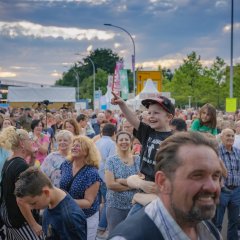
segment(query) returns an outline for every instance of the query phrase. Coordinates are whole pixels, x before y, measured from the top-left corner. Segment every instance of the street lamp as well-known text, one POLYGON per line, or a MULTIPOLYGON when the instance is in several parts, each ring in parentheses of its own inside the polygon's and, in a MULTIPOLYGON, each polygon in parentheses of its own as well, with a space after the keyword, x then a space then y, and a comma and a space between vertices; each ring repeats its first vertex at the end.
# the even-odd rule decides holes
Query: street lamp
POLYGON ((80 78, 79 80, 79 75, 77 71, 73 68, 72 68, 76 76, 77 82, 77 103, 79 100, 79 82, 80 78))
POLYGON ((231 38, 230 51, 230 98, 233 98, 233 34, 234 18, 234 0, 231 0, 231 36, 230 40, 231 38))
MULTIPOLYGON (((77 89, 76 93, 77 97, 76 95, 77 102, 79 99, 79 82, 80 80, 78 72, 76 71, 74 67, 76 66, 74 66, 70 68, 72 69, 70 70, 74 70, 72 71, 76 74, 75 75, 77 82, 77 89)), ((66 68, 68 67, 66 66, 65 66, 66 68)))
POLYGON ((76 55, 84 56, 85 57, 91 62, 93 69, 93 110, 95 110, 94 102, 95 96, 95 68, 96 70, 95 65, 93 61, 89 56, 85 56, 79 53, 76 53, 76 55))
POLYGON ((106 23, 103 25, 113 27, 120 29, 126 33, 128 34, 131 39, 133 44, 133 48, 132 63, 133 79, 133 91, 135 97, 136 84, 136 81, 135 66, 136 53, 135 52, 135 44, 134 40, 132 36, 127 30, 123 28, 112 24, 106 23))

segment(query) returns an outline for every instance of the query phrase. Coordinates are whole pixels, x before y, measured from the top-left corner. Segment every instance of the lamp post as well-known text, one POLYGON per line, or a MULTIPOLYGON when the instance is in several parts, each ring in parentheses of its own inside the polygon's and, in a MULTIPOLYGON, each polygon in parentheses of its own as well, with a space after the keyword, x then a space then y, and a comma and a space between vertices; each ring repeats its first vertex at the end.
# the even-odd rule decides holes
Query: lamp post
MULTIPOLYGON (((78 72, 73 68, 76 66, 71 67, 71 68, 75 74, 75 75, 77 82, 77 89, 76 93, 77 97, 76 95, 77 102, 79 99, 79 82, 80 80, 78 72)), ((65 66, 66 68, 68 67, 66 66, 65 66)))
POLYGON ((112 24, 106 23, 103 25, 113 27, 120 29, 129 35, 129 37, 130 37, 133 44, 133 48, 132 63, 133 79, 133 91, 135 97, 136 85, 136 81, 135 66, 136 53, 135 52, 135 44, 134 40, 132 36, 127 30, 123 28, 112 24))
POLYGON ((95 69, 96 71, 95 65, 92 59, 88 56, 83 55, 79 53, 76 53, 76 55, 84 56, 85 57, 91 62, 93 69, 93 110, 95 110, 94 102, 95 98, 95 79, 96 81, 95 76, 95 69))
POLYGON ((230 54, 230 98, 233 98, 233 31, 234 15, 234 0, 232 0, 231 3, 231 45, 230 49, 231 47, 230 54))
POLYGON ((77 84, 77 103, 79 100, 79 82, 80 78, 79 80, 79 75, 77 71, 73 68, 72 68, 76 76, 77 84))

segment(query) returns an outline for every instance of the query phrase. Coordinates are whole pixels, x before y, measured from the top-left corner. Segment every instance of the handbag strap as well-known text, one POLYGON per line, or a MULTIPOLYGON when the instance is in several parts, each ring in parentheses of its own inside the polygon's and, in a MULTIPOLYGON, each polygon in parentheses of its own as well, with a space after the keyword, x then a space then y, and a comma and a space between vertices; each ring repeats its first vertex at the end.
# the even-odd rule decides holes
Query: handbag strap
POLYGON ((68 193, 71 188, 72 184, 74 180, 79 174, 81 172, 85 169, 86 169, 87 165, 85 165, 85 166, 78 170, 76 174, 73 176, 71 180, 68 184, 66 188, 66 190, 68 193))

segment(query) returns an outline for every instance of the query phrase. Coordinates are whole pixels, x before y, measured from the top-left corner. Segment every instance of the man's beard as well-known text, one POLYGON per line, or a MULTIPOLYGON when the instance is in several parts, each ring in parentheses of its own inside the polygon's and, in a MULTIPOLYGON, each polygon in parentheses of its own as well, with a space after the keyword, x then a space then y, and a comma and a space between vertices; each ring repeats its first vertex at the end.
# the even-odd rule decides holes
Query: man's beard
POLYGON ((171 201, 171 207, 177 221, 179 222, 179 221, 187 223, 194 223, 199 222, 205 220, 211 219, 214 217, 216 209, 216 205, 215 201, 216 197, 216 194, 209 193, 205 192, 200 192, 202 193, 198 193, 193 199, 193 204, 191 208, 188 212, 181 210, 178 205, 171 201), (197 203, 198 198, 202 196, 208 196, 213 198, 214 203, 210 205, 206 204, 207 205, 201 204, 201 205, 197 203))

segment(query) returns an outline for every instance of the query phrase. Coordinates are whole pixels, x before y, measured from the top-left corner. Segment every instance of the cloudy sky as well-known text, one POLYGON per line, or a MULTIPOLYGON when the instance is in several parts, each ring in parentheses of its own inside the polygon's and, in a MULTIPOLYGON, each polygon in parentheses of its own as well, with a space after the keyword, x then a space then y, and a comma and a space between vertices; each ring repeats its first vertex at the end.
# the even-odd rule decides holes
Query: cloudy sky
MULTIPOLYGON (((134 38, 136 46, 136 64, 146 69, 156 69, 159 64, 164 67, 175 69, 190 52, 196 51, 201 57, 204 64, 210 64, 218 55, 229 64, 230 52, 230 36, 231 0, 106 0, 0 0, 0 79, 52 84, 75 62, 81 58, 77 53, 84 55, 97 48, 110 48, 124 58, 126 68, 131 68, 131 55, 133 51, 133 47, 130 37, 121 30, 103 25, 105 23, 110 23, 124 28, 130 32, 134 38)), ((240 63, 240 0, 235 0, 234 51, 234 61, 240 63)))

